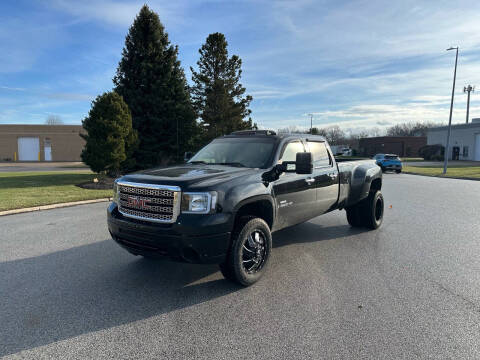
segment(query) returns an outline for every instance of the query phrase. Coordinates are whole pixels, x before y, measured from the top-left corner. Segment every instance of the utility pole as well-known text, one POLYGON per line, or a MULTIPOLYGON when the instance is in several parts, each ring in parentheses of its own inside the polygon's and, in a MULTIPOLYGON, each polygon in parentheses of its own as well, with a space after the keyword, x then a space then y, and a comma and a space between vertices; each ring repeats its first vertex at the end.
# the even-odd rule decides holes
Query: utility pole
POLYGON ((446 50, 448 51, 456 49, 456 55, 454 73, 453 84, 452 89, 451 102, 450 109, 449 122, 447 136, 446 146, 444 154, 444 165, 443 174, 446 174, 448 165, 449 144, 451 132, 451 126, 452 116, 454 97, 455 88, 456 76, 457 67, 458 55, 459 48, 458 46, 456 47, 452 47, 446 50))
POLYGON ((309 113, 310 114, 306 114, 310 116, 310 121, 311 119, 310 123, 311 121, 310 128, 310 134, 314 133, 313 132, 313 114, 309 113))
POLYGON ((467 87, 464 87, 464 93, 468 93, 467 104, 466 121, 467 125, 468 124, 469 118, 469 113, 470 97, 470 93, 475 91, 475 86, 468 85, 467 87))

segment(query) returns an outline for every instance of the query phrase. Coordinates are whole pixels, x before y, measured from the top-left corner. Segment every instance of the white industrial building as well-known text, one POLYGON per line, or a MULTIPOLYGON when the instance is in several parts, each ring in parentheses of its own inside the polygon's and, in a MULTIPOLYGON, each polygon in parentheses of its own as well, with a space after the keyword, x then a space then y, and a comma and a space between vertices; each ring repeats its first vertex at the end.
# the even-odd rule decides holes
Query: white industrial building
MULTIPOLYGON (((451 126, 450 144, 448 154, 448 158, 451 160, 463 160, 480 161, 480 118, 471 120, 473 122, 466 124, 456 124, 451 126)), ((427 133, 427 145, 443 145, 445 148, 447 138, 448 126, 429 129, 427 133)))

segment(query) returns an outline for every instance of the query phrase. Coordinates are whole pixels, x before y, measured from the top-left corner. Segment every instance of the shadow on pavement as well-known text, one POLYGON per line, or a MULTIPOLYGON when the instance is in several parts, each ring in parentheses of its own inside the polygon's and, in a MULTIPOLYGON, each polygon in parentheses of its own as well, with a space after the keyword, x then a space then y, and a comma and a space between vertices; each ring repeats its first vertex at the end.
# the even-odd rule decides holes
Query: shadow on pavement
POLYGON ((240 287, 223 279, 196 283, 195 282, 218 271, 217 265, 199 265, 183 264, 164 261, 151 261, 125 253, 110 240, 90 244, 32 258, 0 263, 0 357, 6 355, 95 331, 128 323, 191 306, 240 290, 240 287))
MULTIPOLYGON (((121 249, 111 240, 102 241, 36 257, 0 263, 0 357, 6 355, 92 332, 140 320, 192 306, 238 291, 242 288, 223 279, 204 281, 200 280, 219 271, 217 265, 200 265, 148 260, 138 257, 134 257, 121 249)), ((317 242, 358 234, 367 231, 363 229, 352 229, 348 225, 326 226, 308 222, 274 233, 273 244, 275 248, 293 244, 317 242)))
POLYGON ((275 232, 272 239, 274 248, 293 244, 317 242, 322 241, 336 239, 343 237, 355 235, 369 231, 367 228, 352 228, 348 225, 330 226, 325 226, 311 222, 306 222, 301 224, 275 232))

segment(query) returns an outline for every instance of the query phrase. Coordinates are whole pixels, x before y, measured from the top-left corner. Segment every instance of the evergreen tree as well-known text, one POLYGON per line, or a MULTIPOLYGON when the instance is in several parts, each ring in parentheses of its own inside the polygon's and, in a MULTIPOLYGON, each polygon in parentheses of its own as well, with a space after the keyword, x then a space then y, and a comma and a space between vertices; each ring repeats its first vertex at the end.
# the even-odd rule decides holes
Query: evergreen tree
POLYGON ((122 95, 132 114, 133 128, 138 131, 139 145, 134 155, 136 162, 137 168, 145 168, 168 162, 174 159, 182 157, 183 151, 192 150, 194 136, 197 131, 197 125, 184 73, 177 58, 178 48, 170 43, 168 36, 157 14, 144 5, 137 16, 127 35, 121 59, 114 78, 115 90, 122 95))
POLYGON ((207 140, 238 130, 257 128, 250 118, 251 111, 248 107, 253 98, 249 95, 244 96, 246 90, 240 82, 242 72, 241 67, 242 61, 236 54, 229 58, 227 48, 228 44, 223 34, 215 33, 208 36, 204 45, 199 49, 200 57, 198 63, 198 72, 191 68, 194 85, 191 89, 194 106, 196 111, 202 122, 203 127, 206 131, 207 140), (249 120, 244 120, 247 116, 249 120))
POLYGON ((134 165, 130 156, 134 150, 137 142, 136 132, 132 128, 132 120, 130 112, 127 105, 123 100, 121 96, 114 92, 107 92, 97 97, 92 103, 92 107, 87 117, 83 120, 82 124, 87 133, 80 135, 87 141, 81 155, 82 160, 95 172, 106 172, 111 176, 117 176, 119 172, 134 165))

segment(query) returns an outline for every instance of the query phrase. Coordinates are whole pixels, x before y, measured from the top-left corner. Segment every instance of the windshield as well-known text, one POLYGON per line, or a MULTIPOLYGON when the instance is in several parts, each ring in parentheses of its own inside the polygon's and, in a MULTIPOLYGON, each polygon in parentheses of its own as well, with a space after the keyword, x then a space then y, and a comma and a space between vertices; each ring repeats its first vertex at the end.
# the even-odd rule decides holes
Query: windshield
POLYGON ((192 163, 223 164, 225 165, 242 166, 252 168, 262 168, 267 166, 273 152, 275 140, 271 138, 226 138, 215 140, 203 148, 193 157, 187 162, 192 163))
POLYGON ((385 155, 385 159, 394 160, 398 160, 398 156, 396 155, 385 155))

